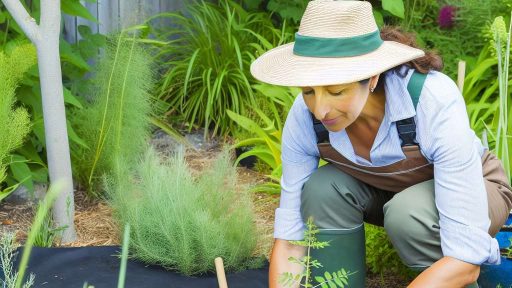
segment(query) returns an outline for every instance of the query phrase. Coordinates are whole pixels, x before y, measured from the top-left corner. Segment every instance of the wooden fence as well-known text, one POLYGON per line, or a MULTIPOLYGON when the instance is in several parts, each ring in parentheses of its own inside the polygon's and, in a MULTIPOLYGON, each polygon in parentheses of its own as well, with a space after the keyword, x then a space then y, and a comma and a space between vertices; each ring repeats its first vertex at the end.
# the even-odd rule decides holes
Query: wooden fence
POLYGON ((169 11, 174 11, 183 9, 185 0, 99 0, 95 3, 82 1, 83 4, 98 21, 98 24, 78 17, 65 16, 63 26, 63 36, 69 43, 74 43, 81 38, 77 29, 79 25, 86 25, 90 27, 93 33, 109 34, 109 32, 118 31, 123 28, 140 23, 145 19, 158 13, 169 11))

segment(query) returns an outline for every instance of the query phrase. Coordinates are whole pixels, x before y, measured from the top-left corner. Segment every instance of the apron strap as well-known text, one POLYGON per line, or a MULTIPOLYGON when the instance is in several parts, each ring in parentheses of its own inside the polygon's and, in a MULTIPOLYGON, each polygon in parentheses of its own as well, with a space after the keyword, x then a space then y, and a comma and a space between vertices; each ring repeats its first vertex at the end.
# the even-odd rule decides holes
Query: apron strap
MULTIPOLYGON (((414 117, 413 117, 397 121, 396 120, 396 125, 400 138, 402 142, 400 147, 409 146, 414 146, 419 144, 415 141, 416 135, 416 127, 414 117)), ((416 109, 423 86, 426 79, 427 75, 416 71, 414 71, 408 83, 407 88, 414 106, 414 109, 416 109)))
MULTIPOLYGON (((396 122, 396 126, 399 134, 399 136, 402 141, 401 147, 414 145, 418 145, 415 140, 416 134, 416 127, 414 117, 409 118, 401 120, 396 122)), ((419 73, 421 72, 414 71, 408 83, 407 88, 414 106, 415 110, 417 106, 422 89, 427 76, 427 74, 419 73)), ((310 112, 311 118, 312 116, 313 126, 317 139, 317 144, 324 143, 329 143, 329 132, 321 122, 320 120, 316 119, 313 113, 310 112)))

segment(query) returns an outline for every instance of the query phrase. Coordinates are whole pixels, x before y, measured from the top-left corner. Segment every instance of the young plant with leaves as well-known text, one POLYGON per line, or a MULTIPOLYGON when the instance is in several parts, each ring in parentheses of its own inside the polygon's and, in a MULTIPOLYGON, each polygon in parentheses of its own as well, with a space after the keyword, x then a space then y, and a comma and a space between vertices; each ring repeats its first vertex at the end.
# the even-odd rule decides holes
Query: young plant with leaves
POLYGON ((325 271, 324 276, 314 276, 316 282, 314 285, 311 273, 312 268, 321 268, 322 264, 317 260, 311 257, 311 249, 320 249, 329 246, 328 242, 317 241, 316 235, 319 231, 313 221, 313 217, 309 217, 306 224, 307 228, 304 233, 304 240, 296 241, 288 241, 292 244, 300 246, 307 247, 306 254, 303 258, 299 259, 292 257, 288 259, 290 262, 298 264, 304 268, 303 272, 298 274, 294 274, 290 272, 286 272, 280 275, 279 282, 286 287, 296 286, 298 283, 300 287, 308 287, 312 288, 319 287, 325 288, 329 287, 334 288, 339 287, 343 288, 348 286, 348 278, 352 273, 347 272, 342 267, 340 270, 331 272, 325 271))
POLYGON ((105 173, 109 174, 113 172, 118 159, 124 159, 123 165, 133 167, 144 151, 150 131, 149 122, 149 116, 151 112, 150 94, 153 82, 152 62, 150 58, 137 42, 135 36, 120 35, 111 39, 103 57, 99 61, 95 75, 89 84, 89 91, 92 96, 92 102, 76 112, 73 116, 73 125, 80 136, 84 141, 86 145, 72 145, 72 152, 75 177, 94 195, 100 195, 101 179, 105 173))

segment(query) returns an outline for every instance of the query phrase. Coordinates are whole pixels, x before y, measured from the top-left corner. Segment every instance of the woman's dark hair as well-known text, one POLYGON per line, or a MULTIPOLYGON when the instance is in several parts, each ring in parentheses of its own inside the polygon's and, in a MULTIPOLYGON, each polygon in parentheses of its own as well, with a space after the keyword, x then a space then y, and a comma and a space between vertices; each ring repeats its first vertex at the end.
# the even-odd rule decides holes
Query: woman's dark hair
MULTIPOLYGON (((423 50, 425 52, 425 56, 410 61, 389 70, 396 70, 400 69, 404 65, 413 68, 419 72, 423 73, 427 73, 431 70, 440 71, 443 69, 443 62, 440 56, 434 51, 421 49, 417 43, 415 34, 403 31, 401 27, 395 26, 382 26, 380 33, 382 40, 387 41, 393 41, 401 43, 409 46, 415 48, 423 50)), ((369 83, 369 79, 365 79, 358 82, 362 85, 369 83)), ((379 81, 378 87, 380 85, 385 81, 379 81)), ((382 73, 381 77, 385 75, 382 73)))
MULTIPOLYGON (((426 50, 422 49, 425 51, 425 56, 418 58, 403 64, 413 68, 419 72, 423 73, 427 73, 431 70, 441 71, 443 68, 443 62, 440 56, 434 51, 426 50)), ((420 49, 416 41, 416 36, 412 33, 408 33, 404 31, 399 27, 394 26, 383 26, 380 33, 382 40, 387 41, 393 41, 401 43, 407 45, 411 47, 420 49)))

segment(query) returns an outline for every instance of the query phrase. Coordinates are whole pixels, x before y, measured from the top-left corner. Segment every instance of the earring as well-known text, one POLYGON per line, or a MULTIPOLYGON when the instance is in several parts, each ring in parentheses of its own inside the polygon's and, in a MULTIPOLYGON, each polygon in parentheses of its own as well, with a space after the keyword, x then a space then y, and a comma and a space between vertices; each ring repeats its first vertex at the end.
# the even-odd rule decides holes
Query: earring
POLYGON ((375 89, 375 87, 371 87, 373 88, 370 88, 370 92, 373 93, 375 89))

